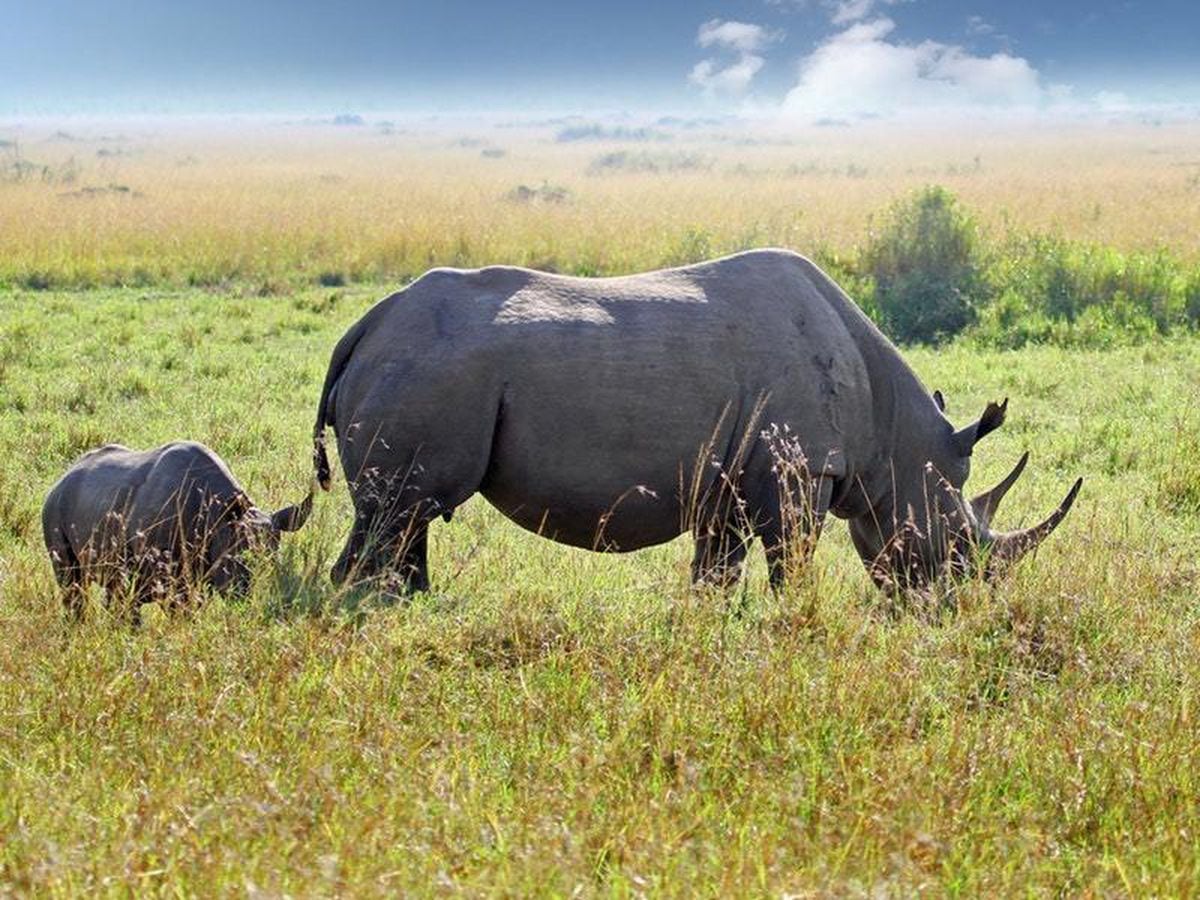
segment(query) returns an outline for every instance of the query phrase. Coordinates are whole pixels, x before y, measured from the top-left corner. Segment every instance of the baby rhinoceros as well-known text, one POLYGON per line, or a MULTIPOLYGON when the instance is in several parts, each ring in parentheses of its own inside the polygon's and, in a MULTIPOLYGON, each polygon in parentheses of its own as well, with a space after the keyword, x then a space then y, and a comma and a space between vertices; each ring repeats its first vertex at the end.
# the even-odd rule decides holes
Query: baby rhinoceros
POLYGON ((82 616, 87 584, 101 584, 110 600, 116 592, 128 589, 135 621, 140 604, 160 600, 170 607, 182 602, 190 588, 205 586, 221 591, 246 589, 251 574, 243 557, 249 549, 275 550, 281 532, 299 530, 311 511, 312 491, 302 503, 268 514, 256 508, 217 453, 199 443, 180 441, 139 452, 114 443, 86 452, 50 490, 43 507, 44 538, 68 613, 77 619, 82 616))

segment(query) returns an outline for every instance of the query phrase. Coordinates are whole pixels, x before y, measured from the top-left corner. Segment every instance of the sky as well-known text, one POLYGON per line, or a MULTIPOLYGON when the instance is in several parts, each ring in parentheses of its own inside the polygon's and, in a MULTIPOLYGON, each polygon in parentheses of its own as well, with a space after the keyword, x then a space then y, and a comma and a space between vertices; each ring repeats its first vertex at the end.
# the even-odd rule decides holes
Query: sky
POLYGON ((999 113, 1045 109, 1114 110, 1200 104, 1200 1, 1052 0, 625 0, 579 3, 562 0, 510 0, 506 3, 286 0, 0 0, 0 116, 126 113, 319 113, 388 111, 411 114, 522 111, 734 112, 802 121, 915 116, 958 110, 999 113))

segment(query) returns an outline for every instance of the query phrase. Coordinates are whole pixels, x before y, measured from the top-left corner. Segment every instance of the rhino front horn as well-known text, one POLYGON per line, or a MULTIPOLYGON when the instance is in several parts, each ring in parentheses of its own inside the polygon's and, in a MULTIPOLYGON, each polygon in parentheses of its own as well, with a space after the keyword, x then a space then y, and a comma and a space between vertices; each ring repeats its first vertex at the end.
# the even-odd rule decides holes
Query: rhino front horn
POLYGON ((1014 563, 1036 547, 1058 527, 1070 510, 1082 485, 1083 479, 1079 478, 1055 511, 1039 525, 1026 529, 993 535, 993 548, 989 568, 993 573, 1001 571, 1014 563))
POLYGON ((300 504, 285 507, 272 514, 271 519, 272 526, 276 531, 285 532, 290 532, 298 530, 305 524, 311 512, 313 503, 313 491, 311 487, 308 494, 300 504))

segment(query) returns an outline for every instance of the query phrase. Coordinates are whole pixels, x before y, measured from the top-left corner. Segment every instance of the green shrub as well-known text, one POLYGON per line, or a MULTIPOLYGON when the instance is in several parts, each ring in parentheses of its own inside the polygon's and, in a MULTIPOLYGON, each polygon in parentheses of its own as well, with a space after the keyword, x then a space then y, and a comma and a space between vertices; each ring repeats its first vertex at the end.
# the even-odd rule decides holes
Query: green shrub
POLYGON ((1054 341, 1058 346, 1103 349, 1145 342, 1156 334, 1156 326, 1154 321, 1122 295, 1118 294, 1110 305, 1104 306, 1096 305, 1088 306, 1073 323, 1059 323, 1054 341))
POLYGON ((1194 328, 1200 328, 1200 268, 1193 271, 1184 288, 1184 314, 1189 325, 1194 328))
POLYGON ((864 270, 873 277, 875 288, 873 302, 885 331, 902 342, 935 342, 959 333, 975 321, 979 309, 990 295, 981 257, 976 226, 972 218, 959 207, 950 191, 933 185, 892 206, 885 227, 871 236, 863 257, 864 270))
POLYGON ((1055 323, 1029 301, 1029 296, 1011 288, 1001 293, 981 311, 976 325, 972 330, 972 335, 978 343, 1000 349, 1017 349, 1029 344, 1054 343, 1057 339, 1055 323))
POLYGON ((1187 320, 1188 288, 1180 263, 1166 251, 1147 253, 1122 253, 1112 248, 1070 241, 1051 235, 1028 235, 1010 241, 998 256, 989 276, 998 291, 1013 291, 1028 298, 1031 304, 1051 319, 1074 323, 1089 310, 1095 309, 1112 314, 1114 320, 1149 320, 1160 334, 1167 334, 1187 320))

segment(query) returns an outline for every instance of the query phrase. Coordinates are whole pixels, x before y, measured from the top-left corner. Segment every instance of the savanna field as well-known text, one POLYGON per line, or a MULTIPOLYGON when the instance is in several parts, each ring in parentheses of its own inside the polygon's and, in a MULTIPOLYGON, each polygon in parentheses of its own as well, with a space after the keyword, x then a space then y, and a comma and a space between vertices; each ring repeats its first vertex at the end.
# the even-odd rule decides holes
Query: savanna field
POLYGON ((1192 895, 1200 892, 1200 338, 1200 128, 1128 124, 949 134, 821 128, 798 134, 738 131, 721 122, 385 123, 28 122, 0 127, 0 890, 19 896, 378 896, 443 894, 627 896, 1192 895), (137 630, 95 602, 81 626, 66 621, 40 534, 44 492, 81 451, 112 440, 142 448, 185 436, 213 446, 264 508, 297 501, 309 487, 315 407, 333 344, 370 304, 433 265, 521 264, 575 274, 624 274, 770 244, 813 255, 893 334, 913 333, 904 355, 960 424, 1007 395, 1008 423, 976 450, 969 490, 991 487, 1027 449, 1032 461, 996 519, 1001 528, 1037 522, 1080 475, 1084 490, 1064 526, 1004 582, 906 602, 888 601, 871 585, 840 521, 831 519, 808 572, 774 596, 759 552, 733 595, 690 589, 688 540, 613 557, 569 549, 523 532, 478 498, 430 531, 433 590, 406 603, 328 583, 353 513, 340 470, 303 531, 285 537, 279 558, 258 560, 248 597, 210 600, 186 616, 151 608, 137 630), (928 319, 907 312, 951 294, 963 303, 928 319))

